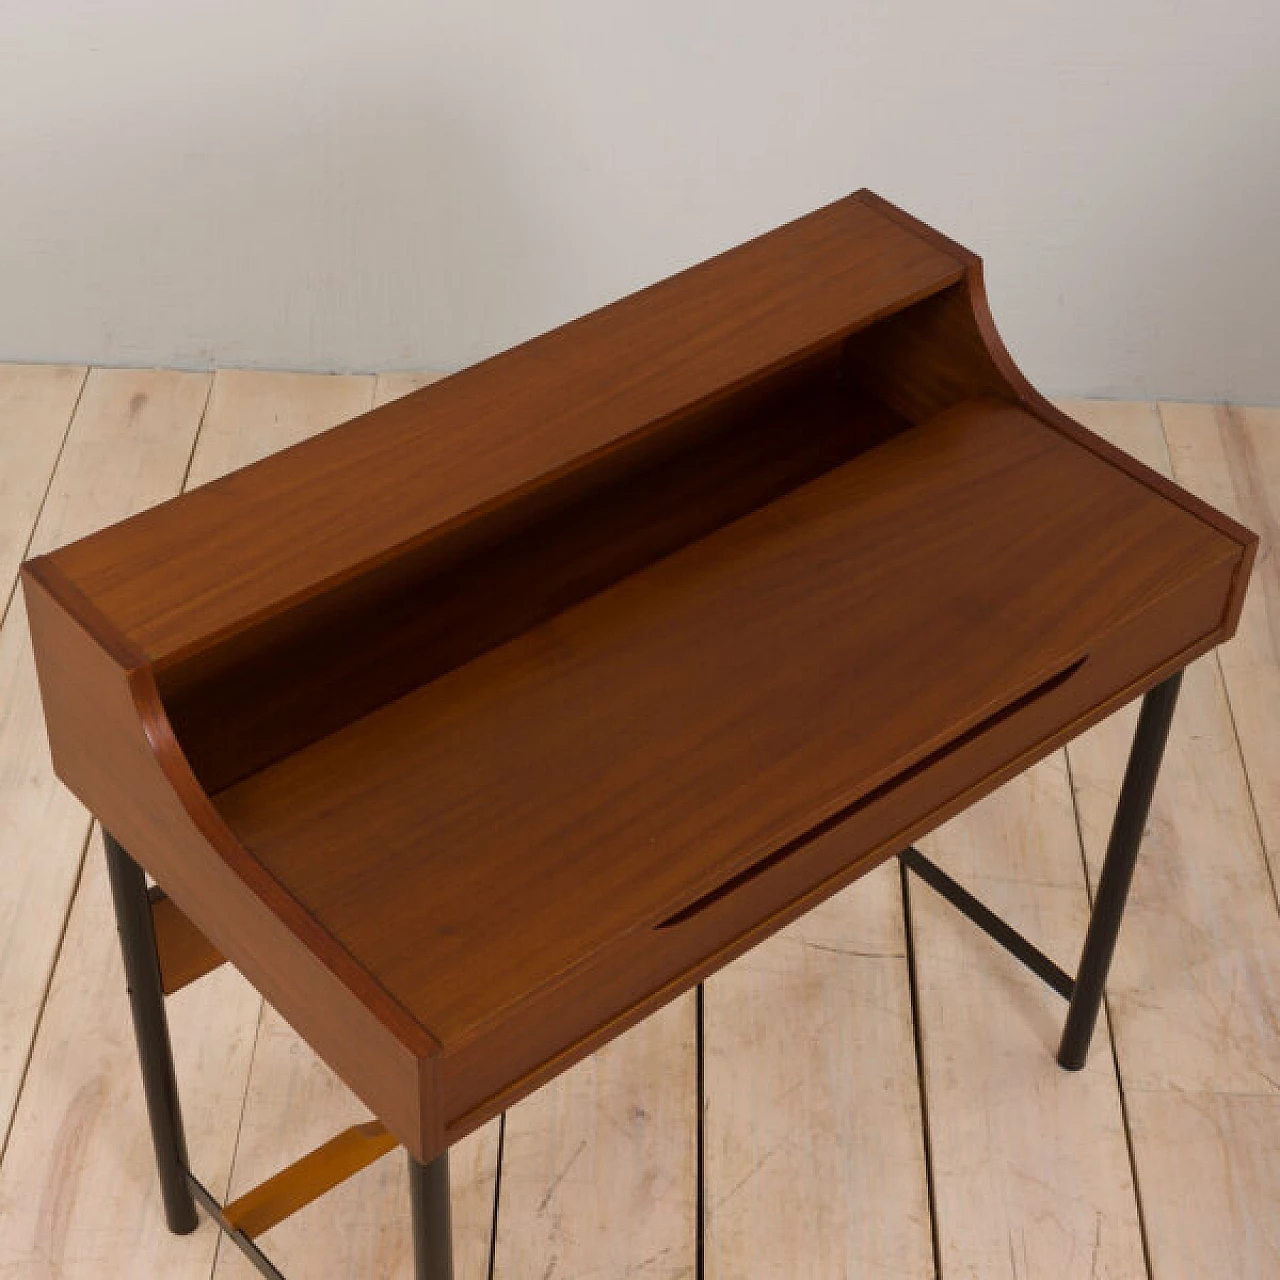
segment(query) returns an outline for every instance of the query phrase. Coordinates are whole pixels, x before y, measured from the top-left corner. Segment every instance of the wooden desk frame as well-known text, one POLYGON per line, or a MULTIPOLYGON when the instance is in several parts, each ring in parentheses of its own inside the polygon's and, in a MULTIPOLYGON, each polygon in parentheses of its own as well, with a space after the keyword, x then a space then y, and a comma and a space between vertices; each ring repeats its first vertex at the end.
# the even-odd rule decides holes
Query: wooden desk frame
POLYGON ((264 1275, 280 1277, 256 1242, 272 1226, 398 1145, 408 1150, 418 1280, 451 1276, 448 1147, 890 856, 924 880, 1069 1001, 1058 1062, 1079 1069, 1091 1039, 1184 667, 1235 632, 1257 537, 1068 419, 1025 382, 994 331, 977 257, 870 193, 862 192, 339 428, 24 566, 23 578, 54 768, 102 824, 167 1223, 190 1232, 201 1204, 264 1275), (237 966, 374 1115, 222 1207, 189 1170, 163 1000, 226 961, 237 966), (1144 699, 1077 974, 1070 976, 915 849, 919 838, 1136 697, 1144 699))
MULTIPOLYGON (((1144 696, 1077 972, 1074 978, 911 845, 899 855, 903 878, 914 872, 1070 1003, 1057 1059, 1063 1069, 1080 1070, 1087 1058, 1182 679, 1180 670, 1144 696)), ((153 922, 154 898, 148 893, 144 872, 105 830, 104 844, 166 1217, 171 1230, 180 1235, 196 1229, 197 1201, 267 1280, 285 1280, 245 1228, 244 1207, 262 1199, 260 1188, 223 1207, 190 1171, 164 1000, 161 958, 153 922)), ((416 1280, 453 1280, 448 1152, 425 1164, 408 1155, 416 1280)), ((367 1146, 368 1161, 360 1158, 317 1177, 313 1168, 325 1147, 270 1181, 272 1210, 261 1217, 264 1231, 386 1152, 376 1139, 367 1146)))

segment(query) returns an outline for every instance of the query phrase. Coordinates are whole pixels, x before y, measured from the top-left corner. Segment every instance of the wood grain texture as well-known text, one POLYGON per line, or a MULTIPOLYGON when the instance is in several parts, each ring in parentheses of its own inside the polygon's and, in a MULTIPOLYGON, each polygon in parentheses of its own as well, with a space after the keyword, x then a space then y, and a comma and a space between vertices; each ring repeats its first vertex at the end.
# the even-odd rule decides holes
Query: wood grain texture
POLYGON ((365 1121, 352 1125, 224 1206, 224 1217, 239 1231, 254 1239, 309 1205, 331 1190, 395 1149, 397 1144, 379 1121, 365 1121))
MULTIPOLYGON (((1011 409, 978 404, 923 433, 904 435, 218 795, 216 806, 257 858, 445 1044, 460 1040, 624 929, 655 925, 761 857, 797 838, 1087 653, 1093 637, 1128 622, 1184 578, 1234 560, 1229 543, 1205 538, 1202 526, 1011 409), (945 682, 915 679, 940 647, 951 655, 945 682), (808 637, 804 664, 784 662, 794 634, 808 637), (881 727, 875 735, 849 735, 854 716, 881 727), (930 537, 919 526, 929 510, 946 513, 930 537), (999 599, 999 620, 982 627, 981 614, 999 599), (855 560, 856 548, 878 547, 874 563, 855 560), (994 468, 1018 482, 992 486, 994 468), (1122 568, 1115 546, 1132 547, 1122 568)), ((1212 629, 1222 602, 1218 592, 1185 641, 1212 629)), ((674 929, 653 944, 677 945, 674 929)))
POLYGON ((853 196, 402 399, 246 474, 116 531, 109 543, 80 547, 62 560, 68 576, 153 660, 175 654, 413 542, 429 538, 469 513, 651 441, 673 420, 842 338, 867 323, 961 278, 960 263, 853 196), (355 499, 362 519, 334 523, 355 499), (231 578, 214 566, 229 559, 238 566, 231 578), (168 548, 162 561, 153 554, 158 541, 168 548))
POLYGON ((507 1114, 495 1252, 494 1280, 523 1280, 527 1277, 642 1277, 646 1280, 691 1280, 696 1275, 697 1223, 697 1140, 696 1009, 688 995, 610 1043, 507 1114))
POLYGON ((704 1000, 705 1275, 711 1280, 750 1276, 765 1280, 842 1280, 846 1277, 891 1276, 907 1280, 934 1276, 932 1235, 899 876, 896 863, 889 862, 706 981, 704 1000))
POLYGON ((163 991, 167 995, 173 994, 225 963, 225 959, 161 890, 153 887, 151 894, 151 911, 163 991))
MULTIPOLYGON (((1042 1276, 1144 1280, 1147 1274, 1120 1100, 1105 1019, 1100 1022, 1085 1070, 1063 1072, 1054 1060, 1067 1004, 923 882, 911 876, 909 890, 918 982, 918 1009, 942 1275, 999 1280, 1042 1276)), ((939 830, 922 845, 926 853, 1068 971, 1074 972, 1088 922, 1089 906, 1065 757, 1058 752, 939 830)))
MULTIPOLYGON (((1214 658, 1195 663, 1187 673, 1133 886, 1108 997, 1154 1271, 1161 1279, 1210 1275, 1266 1276, 1274 1272, 1276 1252, 1272 1226, 1280 1193, 1276 1163, 1262 1153, 1280 1148, 1280 1091, 1275 1064, 1280 1060, 1280 921, 1221 673, 1214 658), (1214 1186, 1214 1172, 1223 1170, 1225 1145, 1238 1140, 1247 1122, 1251 1138, 1227 1164, 1227 1182, 1214 1186)), ((1090 873, 1096 877, 1133 720, 1131 712, 1098 727, 1070 747, 1069 754, 1090 873)), ((1099 406, 1081 409, 1088 423, 1154 464, 1169 466, 1156 411, 1099 406)))
MULTIPOLYGON (((1020 735, 1020 750, 1099 702, 1100 693, 1147 674, 1160 656, 1126 652, 1125 643, 1177 645, 1161 625, 1136 622, 1146 604, 1178 602, 1169 587, 1197 570, 1229 576, 1235 553, 1191 518, 1052 432, 1038 432, 1020 410, 977 402, 878 448, 484 656, 221 794, 217 806, 256 857, 445 1045, 472 1042, 477 1052, 444 1081, 447 1128, 502 1087, 638 999, 733 937, 729 904, 655 935, 648 959, 614 963, 632 986, 612 990, 603 1017, 577 998, 559 997, 561 1044, 487 1045, 479 1034, 579 960, 632 928, 657 925, 744 868, 867 795, 878 802, 861 816, 888 841, 894 804, 926 811, 967 786, 929 774, 929 798, 879 797, 876 786, 909 777, 911 763, 1070 667, 1097 634, 1110 631, 1120 670, 1094 652, 1089 672, 1000 726, 1009 742, 974 740, 971 781, 982 778, 1020 735), (876 563, 842 575, 817 572, 801 587, 800 565, 828 566, 866 545, 885 549, 876 563), (940 646, 952 654, 949 682, 920 686, 913 676, 940 646), (798 630, 812 638, 804 666, 779 666, 787 638, 798 630), (1004 600, 998 625, 982 632, 972 624, 979 601, 1004 600), (987 490, 980 479, 996 458, 1003 473, 1020 466, 1020 483, 987 490), (931 510, 948 512, 936 538, 919 538, 919 518, 931 510), (855 712, 886 730, 856 739, 846 730, 855 712), (1115 547, 1133 536, 1133 578, 1120 571, 1115 547), (746 781, 777 808, 737 800, 746 781), (738 656, 728 661, 712 637, 732 633, 738 656), (910 474, 910 516, 891 478, 910 474), (908 712, 898 690, 920 688, 922 702, 908 712), (724 747, 713 754, 701 749, 710 724, 724 747), (918 585, 910 599, 895 583, 918 585), (605 839, 612 857, 594 856, 605 839)), ((1203 613, 1184 623, 1183 644, 1214 630, 1228 579, 1206 578, 1203 613)), ((796 887, 768 891, 784 902, 835 870, 798 857, 777 870, 796 887)), ((558 1025, 543 1013, 535 1029, 544 1036, 558 1025)))
POLYGON ((807 387, 789 381, 710 427, 704 423, 685 447, 548 509, 544 501, 519 501, 458 531, 455 537, 392 559, 304 604, 292 606, 187 660, 158 668, 157 679, 175 731, 202 785, 214 794, 510 640, 839 464, 906 425, 865 400, 841 377, 838 362, 829 358, 822 369, 805 368, 807 387))
POLYGON ((18 565, 25 552, 87 372, 84 366, 0 364, 0 622, 6 613, 18 565))
MULTIPOLYGON (((6 870, 0 884, 0 1126, 7 1129, 57 952, 88 835, 89 818, 80 802, 58 782, 51 767, 23 600, 16 597, 0 633, 0 863, 6 870)), ((190 455, 208 387, 205 375, 96 369, 89 376, 32 540, 33 551, 43 552, 159 501, 177 491, 190 455)), ((75 390, 73 377, 61 391, 63 401, 75 390)))

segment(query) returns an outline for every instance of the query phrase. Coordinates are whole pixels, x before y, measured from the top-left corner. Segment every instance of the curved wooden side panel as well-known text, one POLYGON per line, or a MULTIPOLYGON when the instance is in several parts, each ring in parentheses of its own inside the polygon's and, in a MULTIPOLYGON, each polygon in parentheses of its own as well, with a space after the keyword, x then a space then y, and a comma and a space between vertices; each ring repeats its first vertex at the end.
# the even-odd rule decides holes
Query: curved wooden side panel
POLYGON ((965 399, 988 395, 1019 403, 1039 419, 1127 473, 1242 546, 1244 551, 1223 616, 1218 641, 1227 639, 1237 627, 1257 545, 1257 535, 1063 413, 1032 385, 1013 359, 998 330, 990 308, 981 258, 873 192, 861 191, 859 198, 966 265, 963 280, 884 321, 853 336, 846 344, 845 359, 862 384, 887 407, 918 423, 965 399))
POLYGON ((60 778, 143 865, 198 928, 246 976, 419 1159, 426 1160, 445 1148, 435 1084, 439 1045, 241 846, 196 781, 171 731, 149 667, 93 615, 93 608, 45 559, 24 566, 23 579, 54 768, 60 778))
POLYGON ((1015 363, 999 333, 990 308, 981 261, 973 257, 967 272, 965 290, 974 324, 992 365, 1021 402, 1052 426, 1114 464, 1244 547, 1223 616, 1219 642, 1230 637, 1237 628, 1259 540, 1255 533, 1095 433, 1060 410, 1034 387, 1015 363))

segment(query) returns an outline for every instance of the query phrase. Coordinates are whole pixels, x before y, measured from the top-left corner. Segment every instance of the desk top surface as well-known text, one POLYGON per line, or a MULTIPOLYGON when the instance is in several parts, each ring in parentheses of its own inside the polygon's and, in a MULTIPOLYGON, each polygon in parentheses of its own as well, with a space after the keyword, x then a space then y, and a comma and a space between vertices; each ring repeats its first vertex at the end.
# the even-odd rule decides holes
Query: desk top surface
POLYGON ((245 846, 447 1047, 627 930, 653 927, 738 870, 830 818, 941 744, 1089 656, 1090 646, 1184 579, 1239 552, 1195 517, 1014 406, 977 401, 890 441, 214 798, 245 846))

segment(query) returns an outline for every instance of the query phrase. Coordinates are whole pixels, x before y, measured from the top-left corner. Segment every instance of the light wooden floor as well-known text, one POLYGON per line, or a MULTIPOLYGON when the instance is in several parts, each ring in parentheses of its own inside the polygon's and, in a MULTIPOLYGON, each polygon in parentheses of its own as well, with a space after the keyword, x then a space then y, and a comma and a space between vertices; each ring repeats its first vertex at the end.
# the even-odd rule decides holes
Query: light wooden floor
MULTIPOLYGON (((1280 514, 1280 410, 1078 402, 1068 407, 1090 425, 1264 535, 1239 638, 1189 671, 1109 991, 1108 1014, 1085 1072, 1064 1074, 1052 1063, 1062 1004, 926 888, 913 884, 906 905, 896 867, 886 866, 707 983, 701 1025, 694 997, 682 999, 454 1150, 454 1210, 459 1280, 603 1280, 892 1278, 1266 1280, 1280 1276, 1280 580, 1273 553, 1280 514), (703 1115, 702 1189, 699 1195, 698 1109, 703 1115)), ((21 597, 12 592, 18 562, 404 393, 423 379, 0 366, 0 960, 0 1277, 224 1279, 252 1274, 209 1224, 183 1240, 167 1236, 161 1220, 97 831, 49 770, 21 597)), ((217 1193, 235 1195, 362 1114, 359 1106, 251 990, 225 967, 170 1002, 194 1168, 217 1193)), ((928 852, 1073 969, 1134 716, 1107 723, 934 835, 928 852)), ((290 1279, 410 1275, 404 1159, 394 1155, 269 1234, 263 1243, 290 1279)))

